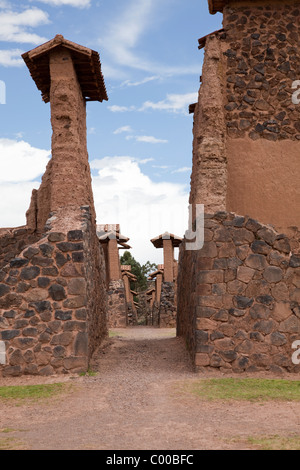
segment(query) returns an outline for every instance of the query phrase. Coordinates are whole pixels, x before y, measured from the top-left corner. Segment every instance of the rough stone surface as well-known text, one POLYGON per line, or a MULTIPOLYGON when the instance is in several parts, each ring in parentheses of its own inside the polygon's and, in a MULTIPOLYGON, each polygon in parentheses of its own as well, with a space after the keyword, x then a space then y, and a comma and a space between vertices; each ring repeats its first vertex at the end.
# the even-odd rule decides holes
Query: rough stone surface
MULTIPOLYGON (((291 267, 295 254, 286 253, 284 244, 280 247, 276 242, 279 234, 262 224, 247 217, 243 217, 242 227, 238 227, 232 222, 237 218, 235 213, 223 213, 221 219, 218 213, 205 219, 205 225, 212 233, 207 243, 216 243, 217 250, 209 271, 201 250, 189 251, 183 243, 180 249, 178 280, 178 306, 177 323, 178 335, 184 337, 197 369, 203 370, 203 368, 238 371, 249 371, 270 370, 275 367, 282 371, 295 372, 300 371, 292 361, 292 344, 300 333, 300 300, 298 284, 299 267, 291 267), (253 233, 258 241, 264 237, 269 247, 263 254, 257 253, 257 247, 264 247, 264 245, 253 242, 250 237, 244 237, 243 244, 247 257, 237 258, 239 247, 239 237, 234 234, 242 228, 253 233), (224 258, 224 247, 228 246, 228 239, 235 240, 230 257, 224 258), (219 233, 223 233, 221 242, 219 233)), ((293 229, 293 238, 288 240, 299 250, 300 233, 293 229)))

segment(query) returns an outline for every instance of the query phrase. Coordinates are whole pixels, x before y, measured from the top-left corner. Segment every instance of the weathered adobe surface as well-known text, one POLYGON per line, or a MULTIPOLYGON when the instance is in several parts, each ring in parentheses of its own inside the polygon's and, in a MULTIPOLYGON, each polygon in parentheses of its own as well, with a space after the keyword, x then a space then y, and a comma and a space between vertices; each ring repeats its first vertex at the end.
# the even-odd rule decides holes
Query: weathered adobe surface
POLYGON ((300 195, 298 182, 300 178, 299 153, 300 105, 293 101, 293 95, 299 99, 298 88, 292 88, 300 78, 299 33, 300 1, 278 3, 273 1, 266 2, 232 2, 224 8, 224 30, 207 37, 199 98, 194 115, 193 167, 191 179, 190 204, 204 204, 206 212, 213 213, 220 210, 224 210, 247 215, 266 224, 271 223, 280 231, 285 231, 290 225, 300 225, 300 195))
POLYGON ((291 228, 288 235, 278 233, 270 226, 266 226, 250 218, 226 212, 220 212, 205 216, 205 244, 202 250, 194 251, 186 251, 184 243, 180 249, 180 259, 178 281, 178 335, 184 336, 198 371, 204 368, 239 371, 257 371, 261 370, 299 372, 299 366, 292 363, 292 343, 300 338, 300 233, 297 228, 291 228), (186 276, 187 269, 191 273, 186 276))
POLYGON ((57 49, 51 53, 50 60, 51 86, 50 92, 52 137, 52 157, 42 178, 42 182, 38 190, 33 190, 31 203, 27 215, 27 226, 42 233, 50 212, 58 210, 62 207, 70 207, 86 205, 90 207, 95 220, 95 213, 86 140, 86 103, 81 91, 80 85, 78 81, 70 52, 64 49, 57 49))
POLYGON ((73 218, 68 219, 70 230, 65 217, 58 213, 54 213, 49 221, 49 231, 36 243, 29 246, 7 264, 0 272, 0 339, 6 343, 7 364, 0 367, 3 376, 17 376, 25 374, 49 375, 56 373, 78 372, 87 370, 91 356, 107 332, 106 323, 106 305, 104 267, 103 258, 88 206, 73 210, 73 218))

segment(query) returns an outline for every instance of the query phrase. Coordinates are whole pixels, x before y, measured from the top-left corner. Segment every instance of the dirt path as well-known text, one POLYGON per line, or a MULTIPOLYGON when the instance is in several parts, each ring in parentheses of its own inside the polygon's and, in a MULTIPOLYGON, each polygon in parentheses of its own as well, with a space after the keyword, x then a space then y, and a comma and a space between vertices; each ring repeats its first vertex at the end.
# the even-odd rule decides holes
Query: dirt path
POLYGON ((36 450, 94 450, 189 450, 212 449, 251 449, 246 437, 258 435, 273 435, 288 436, 300 433, 300 403, 290 402, 283 403, 209 402, 195 397, 184 390, 184 385, 198 378, 193 372, 184 345, 180 339, 176 338, 174 330, 145 328, 140 327, 113 331, 114 336, 95 356, 92 368, 98 374, 88 377, 68 377, 0 379, 0 385, 43 383, 65 381, 73 384, 71 392, 45 402, 17 406, 0 402, 0 431, 9 428, 13 430, 8 436, 15 447, 36 450))

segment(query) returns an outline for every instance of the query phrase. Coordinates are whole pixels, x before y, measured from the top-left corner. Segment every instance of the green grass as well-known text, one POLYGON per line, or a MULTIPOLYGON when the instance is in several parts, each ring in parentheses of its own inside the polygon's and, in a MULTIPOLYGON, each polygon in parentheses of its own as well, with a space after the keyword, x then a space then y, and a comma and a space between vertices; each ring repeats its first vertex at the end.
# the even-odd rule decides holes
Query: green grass
POLYGON ((9 428, 2 428, 4 429, 0 429, 0 450, 16 450, 23 449, 24 447, 24 443, 12 436, 8 437, 2 437, 1 434, 5 434, 12 433, 16 432, 16 430, 9 428))
POLYGON ((261 379, 247 378, 243 379, 231 378, 223 378, 221 379, 214 379, 200 380, 194 383, 189 387, 189 391, 198 396, 204 399, 211 400, 243 400, 254 401, 277 400, 296 400, 296 401, 300 400, 300 381, 273 379, 261 379))
POLYGON ((276 435, 272 436, 254 437, 249 437, 248 440, 249 443, 259 448, 259 450, 300 450, 300 436, 283 437, 276 435))
POLYGON ((89 369, 88 371, 80 373, 79 375, 82 376, 88 376, 90 377, 98 375, 96 374, 98 373, 94 371, 89 369))
POLYGON ((33 400, 35 401, 40 399, 51 398, 69 389, 70 385, 62 383, 56 383, 52 384, 31 385, 25 386, 12 386, 0 387, 0 400, 13 400, 18 402, 25 400, 33 400))

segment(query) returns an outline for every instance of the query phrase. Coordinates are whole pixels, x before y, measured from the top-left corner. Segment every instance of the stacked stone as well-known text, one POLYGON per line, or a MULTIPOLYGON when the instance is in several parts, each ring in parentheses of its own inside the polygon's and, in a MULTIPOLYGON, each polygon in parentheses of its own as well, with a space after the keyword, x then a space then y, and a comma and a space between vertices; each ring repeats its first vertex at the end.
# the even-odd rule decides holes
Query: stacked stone
POLYGON ((125 287, 122 279, 118 280, 111 280, 109 284, 108 293, 108 299, 109 317, 108 322, 110 328, 122 328, 127 326, 128 318, 128 311, 126 303, 125 287))
POLYGON ((171 282, 163 282, 162 285, 161 296, 159 308, 159 326, 162 328, 172 328, 176 327, 176 320, 177 308, 175 300, 175 283, 171 282))
POLYGON ((50 375, 54 373, 78 372, 87 369, 88 354, 86 281, 84 271, 83 230, 71 230, 66 233, 52 231, 37 243, 28 247, 0 271, 0 340, 5 341, 6 351, 6 365, 0 366, 3 376, 16 376, 24 374, 31 374, 50 375))
POLYGON ((299 372, 300 367, 292 363, 293 342, 300 339, 300 261, 299 248, 300 232, 293 228, 293 236, 292 240, 295 250, 291 251, 290 239, 287 235, 278 233, 270 226, 266 226, 248 217, 237 216, 232 213, 220 212, 213 215, 206 215, 205 224, 205 243, 202 250, 191 252, 185 251, 183 246, 180 254, 183 270, 185 263, 193 262, 196 272, 196 281, 189 287, 190 280, 193 274, 187 275, 180 271, 178 280, 180 287, 180 304, 178 310, 189 308, 184 317, 188 324, 181 333, 186 336, 187 342, 194 357, 196 368, 200 370, 207 368, 235 371, 257 371, 261 370, 299 372))
POLYGON ((225 40, 223 45, 225 49, 224 55, 227 63, 227 102, 225 106, 226 114, 227 129, 229 137, 243 137, 247 134, 251 139, 256 140, 261 137, 273 141, 286 139, 300 140, 300 106, 292 102, 293 88, 293 83, 300 79, 299 37, 300 32, 300 2, 294 4, 277 5, 275 10, 272 6, 240 6, 233 9, 225 6, 224 13, 224 20, 225 40))
POLYGON ((38 238, 34 233, 25 226, 12 229, 4 229, 0 230, 0 268, 4 266, 11 260, 17 256, 26 246, 36 242, 38 238))

